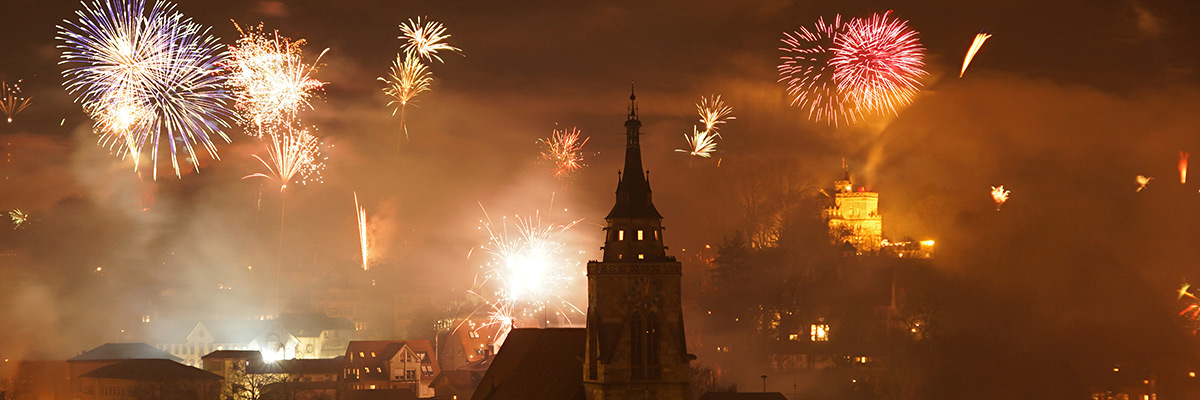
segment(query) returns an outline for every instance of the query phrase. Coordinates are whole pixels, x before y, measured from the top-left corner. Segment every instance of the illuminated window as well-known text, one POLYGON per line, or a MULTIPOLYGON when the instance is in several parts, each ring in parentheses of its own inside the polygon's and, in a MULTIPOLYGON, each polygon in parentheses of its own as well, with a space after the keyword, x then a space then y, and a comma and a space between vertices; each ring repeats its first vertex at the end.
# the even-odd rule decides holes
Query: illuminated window
POLYGON ((639 241, 644 240, 643 233, 644 235, 643 230, 637 230, 637 240, 639 241))
POLYGON ((422 365, 421 368, 423 376, 430 377, 428 376, 433 376, 433 370, 431 365, 422 365))
POLYGON ((800 339, 800 334, 798 334, 792 333, 794 334, 789 334, 788 339, 791 341, 799 341, 800 339))
POLYGON ((829 340, 828 336, 830 328, 828 324, 811 324, 810 327, 810 340, 814 342, 825 342, 829 340))
POLYGON ((479 338, 479 335, 477 331, 470 331, 469 333, 469 337, 473 339, 475 339, 479 338))
POLYGON ((375 352, 371 352, 371 357, 376 357, 376 353, 375 352))
POLYGON ((638 254, 638 258, 639 260, 644 259, 644 254, 638 254))
POLYGON ((655 240, 660 240, 659 237, 659 232, 658 230, 654 230, 655 238, 655 240))
POLYGON ((624 239, 624 230, 618 230, 618 239, 619 241, 623 241, 624 239))
POLYGON ((359 355, 359 357, 365 357, 365 353, 364 352, 360 352, 359 355))

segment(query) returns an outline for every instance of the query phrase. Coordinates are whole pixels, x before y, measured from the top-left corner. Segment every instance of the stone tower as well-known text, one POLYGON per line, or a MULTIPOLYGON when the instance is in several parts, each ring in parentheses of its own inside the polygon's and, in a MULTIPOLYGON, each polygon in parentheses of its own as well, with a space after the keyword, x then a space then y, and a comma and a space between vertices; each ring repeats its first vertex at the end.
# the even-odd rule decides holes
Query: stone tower
POLYGON ((882 218, 878 210, 879 193, 864 190, 854 191, 848 170, 843 179, 835 181, 835 191, 832 206, 827 209, 827 214, 829 226, 833 235, 840 242, 851 242, 859 252, 876 252, 882 247, 882 218))
POLYGON ((640 122, 637 115, 636 97, 632 94, 626 126, 626 149, 624 173, 619 175, 615 205, 605 219, 607 223, 602 261, 589 261, 587 268, 589 299, 587 318, 587 340, 583 380, 587 398, 592 400, 688 399, 689 361, 695 357, 687 353, 680 296, 681 264, 665 252, 660 214, 653 205, 647 172, 643 172, 639 141, 640 122))

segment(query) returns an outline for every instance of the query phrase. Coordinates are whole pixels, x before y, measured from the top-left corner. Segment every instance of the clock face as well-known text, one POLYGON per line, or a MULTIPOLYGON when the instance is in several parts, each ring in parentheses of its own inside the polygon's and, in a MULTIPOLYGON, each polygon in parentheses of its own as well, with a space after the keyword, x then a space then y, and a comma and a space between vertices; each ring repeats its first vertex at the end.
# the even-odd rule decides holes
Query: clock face
POLYGON ((634 305, 639 305, 644 308, 656 307, 661 300, 661 283, 657 277, 639 277, 633 279, 629 296, 629 301, 634 305))

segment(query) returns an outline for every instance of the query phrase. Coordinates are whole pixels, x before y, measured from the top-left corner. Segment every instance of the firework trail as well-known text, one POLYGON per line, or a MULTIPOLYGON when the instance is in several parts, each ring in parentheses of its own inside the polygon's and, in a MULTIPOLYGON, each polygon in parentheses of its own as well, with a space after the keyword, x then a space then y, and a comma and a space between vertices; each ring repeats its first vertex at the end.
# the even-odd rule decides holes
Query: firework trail
POLYGON ((1190 284, 1184 283, 1177 291, 1177 300, 1184 301, 1184 297, 1188 298, 1178 315, 1186 318, 1191 325, 1193 335, 1200 331, 1200 300, 1194 294, 1190 293, 1190 284))
POLYGON ((393 64, 388 78, 379 77, 378 80, 385 82, 386 86, 383 90, 385 94, 394 99, 387 106, 394 107, 393 116, 400 111, 402 126, 407 140, 408 133, 405 123, 405 113, 407 104, 414 102, 414 98, 422 92, 430 90, 430 85, 433 81, 432 74, 419 59, 411 55, 404 55, 398 54, 393 64))
POLYGON ((998 212, 1001 206, 1009 199, 1010 191, 1004 189, 1003 185, 996 187, 992 187, 991 195, 996 205, 998 212))
POLYGON ((268 156, 267 160, 258 155, 254 155, 267 169, 266 173, 261 172, 248 175, 242 178, 261 177, 278 182, 282 193, 290 183, 296 181, 302 185, 312 182, 320 182, 320 173, 324 166, 324 158, 320 152, 321 143, 318 138, 310 134, 304 129, 295 129, 291 132, 274 132, 268 135, 269 141, 265 141, 268 156))
POLYGON ((715 150, 717 145, 716 139, 718 135, 708 130, 700 132, 695 125, 693 128, 693 134, 689 135, 684 135, 689 147, 686 149, 676 149, 675 152, 682 152, 694 156, 709 158, 715 150))
POLYGON ((19 209, 14 209, 8 213, 8 214, 12 221, 14 230, 20 228, 24 224, 29 221, 29 215, 19 209))
POLYGON ((584 137, 582 142, 579 138, 581 132, 574 127, 569 130, 553 130, 551 137, 539 139, 545 146, 540 155, 541 159, 555 165, 551 170, 556 178, 566 178, 573 172, 585 166, 583 162, 583 155, 582 148, 591 137, 584 137))
POLYGON ((897 109, 910 104, 920 89, 920 79, 928 74, 923 70, 924 49, 919 40, 917 32, 909 28, 907 21, 892 17, 890 11, 883 14, 875 14, 868 18, 855 18, 847 24, 844 32, 834 37, 833 55, 829 62, 834 68, 833 79, 839 90, 843 90, 863 113, 898 113, 897 109))
POLYGON ((310 100, 325 84, 312 76, 320 59, 329 49, 325 49, 311 65, 304 62, 303 46, 307 42, 303 39, 293 41, 274 32, 269 35, 263 32, 263 26, 244 28, 234 23, 241 35, 235 45, 230 48, 231 58, 227 68, 229 86, 234 93, 242 124, 251 135, 261 138, 278 130, 288 131, 297 123, 300 110, 304 108, 312 109, 310 100))
POLYGON ((981 32, 976 35, 972 44, 965 56, 960 72, 960 79, 965 73, 965 71, 978 51, 982 46, 986 40, 992 36, 990 33, 981 32))
POLYGON ((365 208, 360 206, 359 203, 356 192, 354 192, 354 196, 357 220, 358 232, 359 233, 362 261, 362 266, 364 270, 369 270, 369 241, 365 208))
POLYGON ((1180 177, 1181 184, 1185 184, 1187 176, 1188 160, 1190 154, 1189 152, 1179 151, 1180 159, 1178 164, 1178 168, 1180 177))
POLYGON ((101 143, 134 160, 137 170, 142 153, 148 152, 157 179, 158 153, 164 146, 177 177, 181 176, 177 153, 189 160, 198 172, 199 168, 194 146, 203 147, 211 157, 218 158, 212 135, 229 140, 221 130, 233 113, 225 106, 230 96, 223 88, 225 79, 219 70, 226 57, 217 39, 208 34, 209 30, 176 12, 173 3, 157 0, 147 9, 145 0, 96 0, 77 12, 78 21, 64 20, 56 35, 62 53, 60 63, 68 67, 62 72, 66 89, 93 119, 101 143))
POLYGON ((1136 192, 1139 192, 1144 189, 1149 182, 1155 178, 1141 175, 1137 175, 1135 178, 1138 185, 1136 192))
POLYGON ((807 110, 808 118, 813 121, 824 121, 829 124, 838 125, 840 120, 851 124, 861 116, 851 100, 833 79, 835 69, 830 63, 833 53, 834 38, 844 31, 845 26, 840 15, 836 15, 831 23, 826 23, 821 17, 811 28, 805 27, 792 33, 785 32, 782 42, 785 46, 778 49, 788 54, 780 57, 783 62, 776 67, 780 75, 779 82, 786 82, 788 95, 792 97, 791 105, 807 110))
POLYGON ((0 113, 3 113, 7 118, 8 123, 12 123, 12 117, 24 110, 29 104, 31 98, 23 98, 20 94, 19 81, 11 86, 4 82, 0 82, 0 113))
POLYGON ((700 122, 706 126, 706 131, 716 133, 718 129, 718 125, 726 123, 727 121, 736 119, 736 116, 729 116, 733 112, 732 108, 723 102, 720 95, 715 95, 708 97, 702 97, 701 102, 697 104, 697 111, 700 116, 700 122))
POLYGON ((420 16, 415 21, 411 19, 399 26, 403 34, 397 38, 406 41, 401 45, 406 55, 415 58, 423 58, 430 62, 435 59, 440 62, 444 62, 437 52, 444 50, 461 54, 461 49, 452 46, 442 41, 452 37, 445 33, 445 27, 438 22, 427 19, 423 25, 420 16))

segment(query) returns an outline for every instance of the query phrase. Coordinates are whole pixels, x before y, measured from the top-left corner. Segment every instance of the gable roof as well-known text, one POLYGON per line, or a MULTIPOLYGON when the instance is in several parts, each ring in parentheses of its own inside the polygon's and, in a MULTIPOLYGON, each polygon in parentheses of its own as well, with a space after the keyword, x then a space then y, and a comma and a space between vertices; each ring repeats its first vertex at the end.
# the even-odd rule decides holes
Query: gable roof
POLYGON ((70 361, 88 361, 111 360, 144 359, 161 359, 177 361, 182 361, 182 359, 158 349, 145 343, 107 343, 67 360, 70 361))
POLYGON ((163 359, 132 359, 123 361, 97 369, 81 375, 82 377, 130 380, 207 380, 218 381, 222 379, 220 376, 200 369, 184 365, 174 361, 163 359))
POLYGON ((586 328, 558 328, 538 329, 526 328, 512 330, 475 391, 472 400, 546 399, 584 400, 582 361, 585 350, 586 328))

